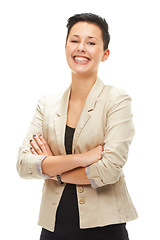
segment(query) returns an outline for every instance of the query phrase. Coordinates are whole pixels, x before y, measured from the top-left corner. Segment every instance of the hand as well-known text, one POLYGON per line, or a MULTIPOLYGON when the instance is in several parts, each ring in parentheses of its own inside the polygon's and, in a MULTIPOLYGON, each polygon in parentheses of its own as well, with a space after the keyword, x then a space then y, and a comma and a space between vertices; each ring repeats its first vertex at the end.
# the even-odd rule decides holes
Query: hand
POLYGON ((31 154, 45 155, 49 155, 53 156, 54 155, 51 150, 46 140, 40 135, 33 135, 33 139, 36 141, 30 140, 30 143, 32 147, 31 146, 30 151, 33 153, 31 154))
POLYGON ((82 162, 82 167, 85 167, 90 165, 93 164, 93 163, 98 161, 101 160, 102 156, 103 147, 104 146, 100 145, 95 148, 85 153, 81 154, 82 155, 82 159, 81 164, 82 162))

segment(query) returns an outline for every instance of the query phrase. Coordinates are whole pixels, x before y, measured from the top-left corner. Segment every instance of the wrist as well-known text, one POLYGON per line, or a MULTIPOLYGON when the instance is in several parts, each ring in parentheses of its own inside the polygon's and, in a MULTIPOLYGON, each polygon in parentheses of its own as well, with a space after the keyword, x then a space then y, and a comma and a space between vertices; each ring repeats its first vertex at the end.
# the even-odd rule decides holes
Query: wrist
POLYGON ((80 153, 82 154, 77 154, 77 158, 78 164, 79 166, 77 167, 84 167, 84 162, 85 156, 84 158, 84 153, 80 153))

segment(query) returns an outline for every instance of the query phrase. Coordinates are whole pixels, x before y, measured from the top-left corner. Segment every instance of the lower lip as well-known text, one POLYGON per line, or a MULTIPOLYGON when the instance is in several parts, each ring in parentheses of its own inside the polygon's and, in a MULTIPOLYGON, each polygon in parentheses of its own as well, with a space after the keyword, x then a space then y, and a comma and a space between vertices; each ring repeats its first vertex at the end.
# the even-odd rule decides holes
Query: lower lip
POLYGON ((88 64, 90 60, 88 62, 78 61, 76 61, 73 57, 74 62, 77 64, 84 65, 88 64))

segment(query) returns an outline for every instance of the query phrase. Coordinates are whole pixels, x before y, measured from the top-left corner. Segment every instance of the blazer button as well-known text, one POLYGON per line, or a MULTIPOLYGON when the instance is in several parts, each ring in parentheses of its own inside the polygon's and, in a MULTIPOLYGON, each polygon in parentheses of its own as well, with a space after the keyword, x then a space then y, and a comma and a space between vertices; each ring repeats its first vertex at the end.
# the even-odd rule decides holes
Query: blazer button
POLYGON ((80 204, 84 204, 85 203, 85 199, 83 198, 82 197, 79 201, 80 204))
POLYGON ((84 188, 82 187, 78 187, 78 192, 80 193, 84 192, 84 188))

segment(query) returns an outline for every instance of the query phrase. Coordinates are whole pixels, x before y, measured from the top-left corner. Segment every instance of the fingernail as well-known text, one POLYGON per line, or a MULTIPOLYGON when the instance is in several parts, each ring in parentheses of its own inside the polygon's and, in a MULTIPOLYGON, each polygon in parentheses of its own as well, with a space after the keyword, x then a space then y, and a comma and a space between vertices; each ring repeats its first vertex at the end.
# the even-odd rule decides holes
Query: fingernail
POLYGON ((31 146, 30 150, 34 149, 32 148, 31 146))
POLYGON ((32 140, 31 138, 30 142, 34 141, 32 140))
POLYGON ((39 138, 40 137, 43 135, 39 134, 39 138))
POLYGON ((35 133, 33 136, 34 137, 36 137, 35 133))

